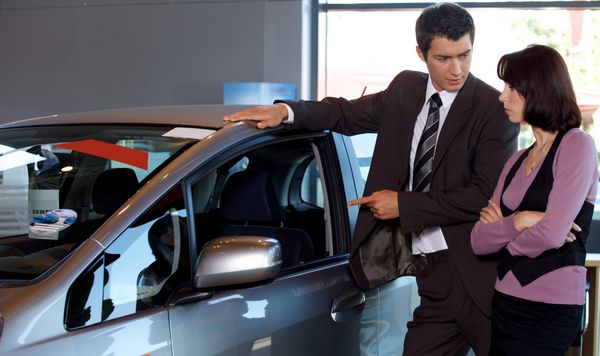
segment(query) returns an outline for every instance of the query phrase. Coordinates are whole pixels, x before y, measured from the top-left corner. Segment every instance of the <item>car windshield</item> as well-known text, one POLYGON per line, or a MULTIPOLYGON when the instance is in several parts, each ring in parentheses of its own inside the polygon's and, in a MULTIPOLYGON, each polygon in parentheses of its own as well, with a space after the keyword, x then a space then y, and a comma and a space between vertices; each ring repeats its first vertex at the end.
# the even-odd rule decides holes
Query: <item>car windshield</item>
POLYGON ((84 241, 132 195, 137 191, 143 181, 149 179, 163 165, 181 153, 198 139, 182 137, 187 129, 159 126, 92 126, 72 125, 0 129, 0 279, 33 279, 57 263, 78 245, 84 241))

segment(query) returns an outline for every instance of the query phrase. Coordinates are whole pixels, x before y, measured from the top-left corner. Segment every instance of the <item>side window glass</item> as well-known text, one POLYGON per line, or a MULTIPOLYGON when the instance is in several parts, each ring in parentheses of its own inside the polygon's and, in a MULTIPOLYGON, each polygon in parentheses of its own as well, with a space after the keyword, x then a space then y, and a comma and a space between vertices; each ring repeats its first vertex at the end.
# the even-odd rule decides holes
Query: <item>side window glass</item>
MULTIPOLYGON (((103 312, 103 291, 104 269, 104 255, 100 260, 95 263, 92 268, 77 279, 70 289, 67 301, 67 307, 65 324, 68 330, 98 323, 105 319, 102 314, 103 312)), ((106 311, 108 312, 112 309, 107 305, 106 311)))
POLYGON ((108 247, 99 262, 72 285, 68 296, 66 322, 67 328, 73 328, 90 325, 103 321, 125 316, 150 307, 164 305, 173 289, 189 279, 189 268, 187 248, 187 226, 181 186, 177 186, 174 190, 167 194, 154 205, 108 247))
POLYGON ((323 208, 324 206, 324 199, 320 173, 317 164, 316 159, 313 159, 311 163, 307 166, 302 179, 300 195, 301 201, 304 203, 312 205, 316 207, 323 208))
POLYGON ((295 141, 288 141, 261 147, 233 158, 216 167, 193 183, 191 187, 196 242, 199 249, 214 238, 228 236, 264 236, 276 238, 282 246, 283 269, 308 263, 332 255, 331 234, 327 233, 326 206, 321 174, 315 159, 315 150, 309 139, 295 141))
POLYGON ((366 133, 368 134, 363 134, 351 136, 352 143, 354 147, 356 156, 358 160, 362 177, 366 181, 369 171, 370 167, 376 140, 378 134, 372 133, 366 133))

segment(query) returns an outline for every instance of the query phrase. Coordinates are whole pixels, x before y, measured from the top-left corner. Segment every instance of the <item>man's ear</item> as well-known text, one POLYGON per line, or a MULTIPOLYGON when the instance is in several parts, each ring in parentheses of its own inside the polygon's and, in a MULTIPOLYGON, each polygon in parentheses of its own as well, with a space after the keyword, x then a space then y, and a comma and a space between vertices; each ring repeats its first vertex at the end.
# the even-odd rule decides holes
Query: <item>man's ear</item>
POLYGON ((421 50, 417 44, 416 49, 416 51, 420 59, 424 62, 426 62, 426 59, 424 54, 421 50))

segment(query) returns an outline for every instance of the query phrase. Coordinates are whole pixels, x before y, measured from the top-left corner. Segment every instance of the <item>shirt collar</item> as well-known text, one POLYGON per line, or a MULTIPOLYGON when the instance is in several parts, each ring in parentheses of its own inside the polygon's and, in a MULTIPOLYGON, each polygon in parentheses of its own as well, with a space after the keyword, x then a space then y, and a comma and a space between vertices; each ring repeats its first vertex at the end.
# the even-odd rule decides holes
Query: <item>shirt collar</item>
MULTIPOLYGON (((443 90, 444 91, 438 92, 441 100, 442 100, 442 107, 447 110, 452 104, 458 93, 458 91, 454 92, 450 92, 443 90)), ((426 104, 432 95, 437 92, 432 83, 430 75, 427 82, 426 96, 426 104)))

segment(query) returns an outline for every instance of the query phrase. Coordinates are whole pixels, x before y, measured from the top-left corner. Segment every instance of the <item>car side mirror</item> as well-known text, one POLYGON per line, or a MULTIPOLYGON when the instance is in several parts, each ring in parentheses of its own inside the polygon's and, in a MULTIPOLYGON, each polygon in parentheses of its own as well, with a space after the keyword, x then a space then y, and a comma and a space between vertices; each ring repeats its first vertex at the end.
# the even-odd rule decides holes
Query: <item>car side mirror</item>
POLYGON ((216 238, 210 241, 203 247, 197 259, 194 276, 194 288, 203 289, 260 282, 272 279, 277 275, 282 265, 281 244, 273 238, 254 236, 232 236, 216 238))

